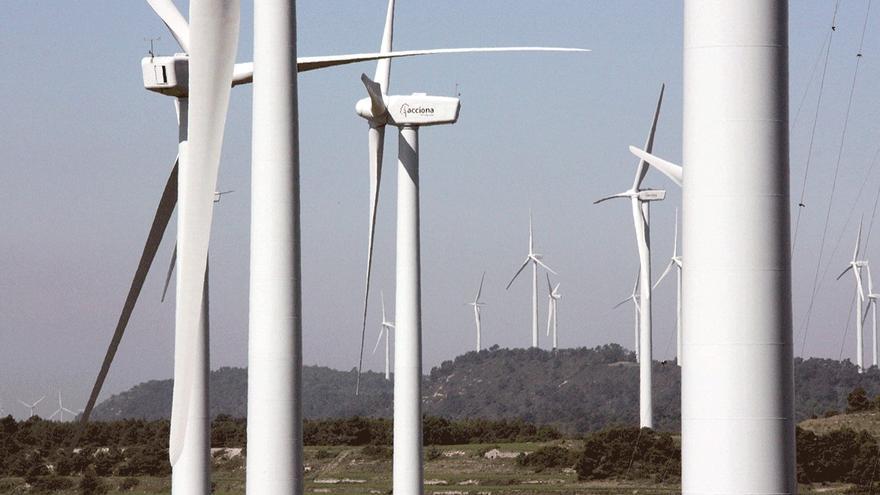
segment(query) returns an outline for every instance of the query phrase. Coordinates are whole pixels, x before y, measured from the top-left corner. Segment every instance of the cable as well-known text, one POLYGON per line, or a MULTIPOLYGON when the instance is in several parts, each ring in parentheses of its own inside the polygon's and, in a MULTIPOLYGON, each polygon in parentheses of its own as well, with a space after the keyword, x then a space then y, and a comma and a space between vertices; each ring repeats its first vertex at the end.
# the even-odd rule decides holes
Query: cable
POLYGON ((840 4, 840 0, 836 1, 835 5, 826 53, 820 82, 819 91, 814 119, 811 130, 808 152, 801 192, 798 207, 793 235, 791 250, 794 253, 798 237, 799 226, 802 210, 805 206, 805 196, 810 166, 812 161, 814 140, 824 90, 825 82, 830 54, 833 42, 833 36, 836 31, 836 20, 840 4))
MULTIPOLYGON (((830 195, 821 241, 820 250, 813 282, 813 287, 804 326, 801 353, 803 357, 809 328, 809 324, 816 294, 818 290, 822 260, 825 249, 831 214, 833 210, 834 201, 842 157, 845 146, 855 89, 858 77, 865 37, 872 1, 869 0, 862 31, 859 49, 856 58, 856 63, 852 79, 840 142, 835 163, 830 195)), ((810 153, 808 157, 808 167, 810 157, 812 153, 812 138, 811 136, 810 153)), ((801 207, 798 212, 798 220, 800 217, 801 207)), ((804 205, 802 200, 799 205, 804 205)), ((816 121, 813 126, 815 130, 816 121)))

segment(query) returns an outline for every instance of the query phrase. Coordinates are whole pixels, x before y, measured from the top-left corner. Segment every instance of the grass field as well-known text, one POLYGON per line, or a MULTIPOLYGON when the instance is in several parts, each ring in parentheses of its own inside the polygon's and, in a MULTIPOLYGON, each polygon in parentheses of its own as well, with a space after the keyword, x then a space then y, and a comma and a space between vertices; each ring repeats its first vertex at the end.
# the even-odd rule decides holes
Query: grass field
MULTIPOLYGON (((506 455, 533 451, 545 444, 521 443, 515 444, 446 446, 426 449, 425 468, 426 494, 441 495, 590 494, 601 495, 647 495, 680 493, 680 485, 668 483, 657 484, 649 481, 578 482, 576 473, 569 469, 557 469, 536 473, 532 470, 518 466, 514 457, 487 459, 484 454, 495 447, 506 455)), ((306 471, 305 494, 390 494, 392 464, 389 449, 376 452, 365 451, 360 447, 305 447, 306 471)), ((244 493, 244 463, 240 455, 227 459, 218 451, 213 475, 216 495, 239 495, 244 493)), ((126 491, 119 491, 124 478, 106 478, 105 483, 111 488, 109 494, 146 495, 170 493, 170 478, 140 478, 136 487, 126 491)), ((18 494, 35 493, 26 487, 22 479, 0 480, 0 493, 18 494)), ((843 493, 848 487, 844 485, 801 487, 800 494, 821 493, 828 494, 843 493)), ((566 441, 565 446, 574 450, 581 448, 578 442, 566 441)), ((58 494, 76 494, 78 490, 68 490, 58 494)))

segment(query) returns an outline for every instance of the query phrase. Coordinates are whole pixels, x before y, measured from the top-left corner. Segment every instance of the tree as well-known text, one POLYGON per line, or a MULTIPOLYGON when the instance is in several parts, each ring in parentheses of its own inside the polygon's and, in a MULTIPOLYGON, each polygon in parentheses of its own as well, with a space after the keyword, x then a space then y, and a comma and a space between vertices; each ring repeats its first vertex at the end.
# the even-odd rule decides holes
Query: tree
POLYGON ((94 470, 90 466, 86 471, 79 484, 79 490, 81 495, 103 495, 108 492, 108 488, 97 475, 94 470))
POLYGON ((868 397, 864 388, 860 387, 856 387, 847 397, 847 413, 867 411, 872 409, 872 404, 868 397))

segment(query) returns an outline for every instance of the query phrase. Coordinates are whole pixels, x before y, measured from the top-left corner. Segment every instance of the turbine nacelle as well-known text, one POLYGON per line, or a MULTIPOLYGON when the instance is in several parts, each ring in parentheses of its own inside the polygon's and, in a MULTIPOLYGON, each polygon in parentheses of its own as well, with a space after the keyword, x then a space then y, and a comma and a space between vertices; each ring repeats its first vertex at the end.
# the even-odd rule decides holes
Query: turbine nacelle
POLYGON ((145 89, 169 96, 178 97, 187 97, 189 90, 189 57, 185 54, 176 54, 172 56, 152 56, 143 58, 141 64, 145 89))
POLYGON ((381 102, 369 97, 359 100, 356 105, 356 111, 359 116, 378 124, 389 124, 399 126, 424 126, 454 124, 458 119, 461 105, 459 98, 428 95, 424 93, 415 93, 411 95, 397 95, 381 97, 381 102))

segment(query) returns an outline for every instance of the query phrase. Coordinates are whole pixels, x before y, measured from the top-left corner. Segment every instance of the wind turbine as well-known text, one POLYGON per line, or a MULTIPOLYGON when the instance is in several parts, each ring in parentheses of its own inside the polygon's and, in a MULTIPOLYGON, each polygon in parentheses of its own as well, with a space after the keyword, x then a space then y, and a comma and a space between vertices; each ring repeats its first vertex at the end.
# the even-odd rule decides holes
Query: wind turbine
POLYGON ((861 222, 860 222, 852 259, 844 271, 839 274, 836 280, 840 280, 848 271, 852 270, 856 284, 856 361, 858 372, 863 374, 864 370, 863 359, 864 354, 863 337, 864 313, 863 315, 862 307, 865 296, 862 283, 861 270, 869 265, 867 261, 859 259, 862 228, 861 222))
MULTIPOLYGON (((652 405, 652 332, 650 236, 649 223, 651 202, 663 200, 665 196, 665 190, 642 189, 641 184, 647 172, 648 164, 645 160, 640 160, 637 166, 634 180, 630 190, 597 200, 595 204, 616 198, 628 198, 630 201, 640 261, 639 292, 640 351, 639 355, 640 373, 640 427, 653 428, 652 405)), ((662 85, 645 147, 648 152, 652 151, 656 129, 666 85, 662 85)))
MULTIPOLYGON (((359 391, 359 381, 362 364, 367 321, 375 231, 383 161, 385 128, 388 124, 400 126, 403 122, 395 119, 393 113, 402 111, 411 112, 403 117, 412 119, 419 110, 426 111, 428 107, 412 106, 410 101, 419 94, 406 97, 388 95, 390 80, 390 60, 393 54, 404 56, 415 54, 525 52, 587 52, 591 50, 584 49, 549 47, 492 47, 439 49, 419 51, 392 52, 395 0, 389 0, 384 31, 378 55, 390 55, 378 61, 375 75, 372 81, 364 74, 361 78, 370 97, 360 100, 356 107, 357 113, 368 121, 369 127, 368 131, 370 179, 369 227, 363 311, 361 347, 358 368, 358 381, 356 385, 356 395, 359 391)), ((436 125, 438 123, 451 123, 437 121, 438 115, 432 115, 436 123, 430 124, 415 119, 418 125, 436 125)), ((450 98, 447 103, 458 100, 450 98)), ((535 325, 535 333, 537 328, 537 319, 535 325)))
POLYGON ((682 280, 682 258, 678 253, 678 211, 676 210, 674 233, 674 242, 673 253, 667 266, 653 287, 654 290, 674 267, 676 271, 676 322, 677 350, 676 361, 679 366, 682 366, 682 330, 681 318, 682 280))
MULTIPOLYGON (((393 488, 393 492, 416 495, 423 493, 421 389, 421 302, 419 204, 419 129, 424 126, 455 124, 458 118, 461 103, 458 98, 431 96, 421 93, 404 96, 389 95, 390 61, 379 60, 374 81, 363 73, 361 79, 368 96, 356 103, 356 113, 369 123, 370 197, 369 229, 361 347, 355 393, 359 392, 360 371, 362 366, 375 227, 384 143, 384 129, 387 124, 399 127, 398 154, 397 235, 396 283, 393 488)), ((393 37, 394 0, 389 0, 380 53, 390 53, 393 37)), ((493 49, 462 49, 458 51, 575 51, 570 49, 524 48, 497 48, 493 49)))
POLYGON ((62 422, 64 421, 64 412, 70 413, 70 414, 75 417, 77 413, 63 406, 61 393, 59 390, 58 397, 58 409, 47 419, 52 420, 57 414, 59 417, 59 421, 62 422))
POLYGON ((45 395, 33 403, 31 404, 26 403, 20 399, 18 399, 18 402, 24 406, 25 408, 29 409, 29 418, 31 418, 35 416, 34 412, 37 405, 45 399, 45 395))
POLYGON ((530 211, 529 218, 529 251, 524 261, 511 280, 507 285, 506 289, 509 289, 520 273, 525 269, 527 265, 532 264, 532 334, 532 347, 538 348, 538 281, 537 269, 539 265, 551 273, 556 274, 553 270, 542 261, 543 255, 539 254, 534 251, 534 245, 532 223, 532 216, 530 211))
POLYGON ((552 349, 555 351, 558 347, 558 336, 557 332, 558 328, 557 313, 558 305, 558 301, 561 297, 561 295, 558 291, 560 285, 558 282, 555 287, 551 285, 549 274, 547 275, 548 291, 548 297, 549 301, 548 310, 547 337, 551 335, 551 327, 552 329, 552 349))
POLYGON ((394 324, 387 320, 384 299, 384 295, 380 291, 382 312, 382 320, 377 340, 373 350, 374 355, 384 334, 385 340, 385 379, 389 381, 391 376, 390 369, 390 341, 389 339, 390 333, 394 328, 394 324))
POLYGON ((638 290, 639 286, 639 277, 637 277, 632 290, 631 295, 616 304, 612 309, 616 309, 626 303, 631 301, 633 303, 634 325, 634 352, 636 359, 636 363, 640 362, 639 351, 640 340, 639 335, 640 324, 639 319, 640 306, 638 290))
POLYGON ((478 290, 473 301, 467 304, 473 307, 476 330, 476 352, 480 352, 482 350, 481 341, 481 307, 485 305, 480 299, 485 276, 485 272, 483 272, 478 290))
POLYGON ((876 367, 878 364, 877 315, 877 307, 876 309, 877 300, 880 299, 880 293, 874 293, 870 267, 868 263, 865 268, 866 268, 868 276, 868 295, 867 293, 868 306, 862 318, 866 318, 869 308, 872 312, 872 365, 876 367))

